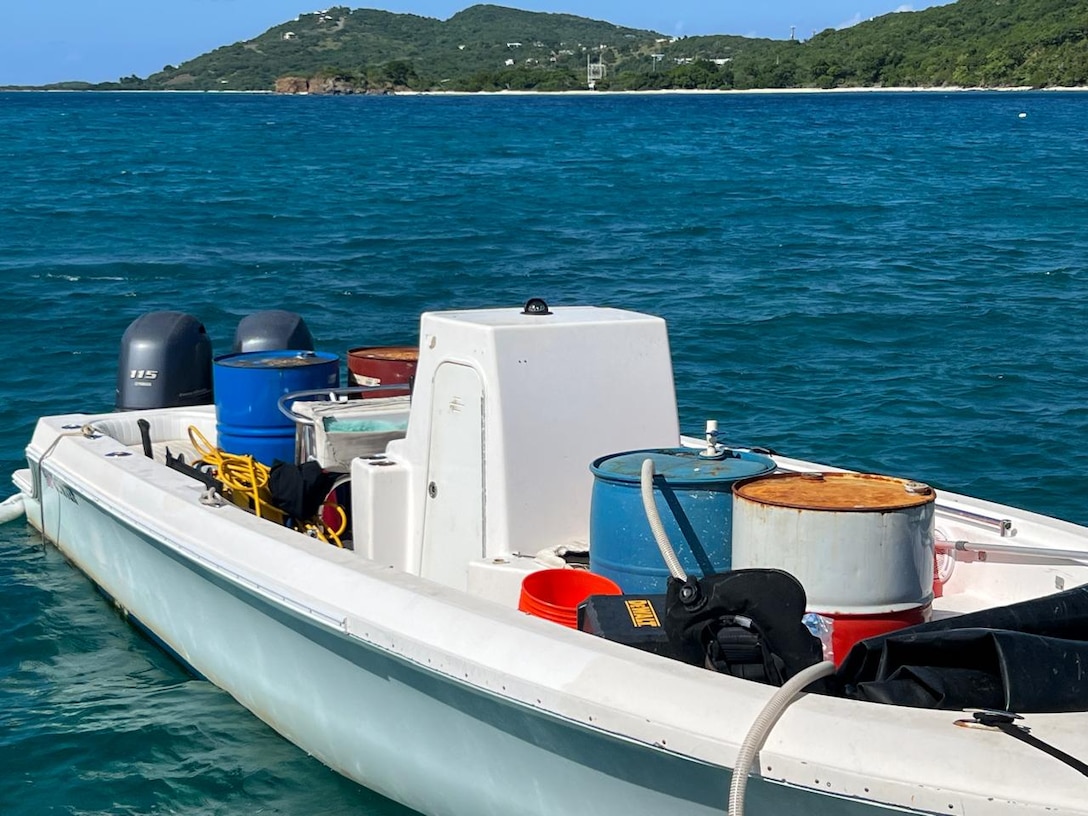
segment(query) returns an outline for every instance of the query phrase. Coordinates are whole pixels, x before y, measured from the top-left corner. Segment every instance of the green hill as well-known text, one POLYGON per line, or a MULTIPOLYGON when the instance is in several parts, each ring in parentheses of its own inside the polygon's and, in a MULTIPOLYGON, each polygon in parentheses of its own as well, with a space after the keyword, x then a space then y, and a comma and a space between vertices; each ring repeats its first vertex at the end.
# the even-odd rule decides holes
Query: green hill
POLYGON ((307 14, 272 28, 252 40, 223 47, 145 78, 131 77, 99 87, 194 90, 269 90, 344 93, 422 90, 574 89, 587 87, 587 63, 604 63, 604 76, 596 84, 601 89, 700 88, 823 88, 869 86, 1088 86, 1088 0, 961 0, 955 3, 918 12, 891 13, 844 30, 825 30, 806 41, 757 39, 723 35, 676 38, 570 15, 528 12, 491 5, 474 5, 445 21, 413 15, 343 7, 307 14))
POLYGON ((829 29, 805 41, 737 41, 733 38, 696 37, 678 41, 667 50, 669 57, 681 50, 700 59, 695 64, 671 70, 668 78, 677 84, 679 71, 687 67, 687 80, 699 83, 693 87, 760 88, 909 87, 933 86, 986 87, 1064 87, 1088 85, 1088 0, 961 0, 955 3, 918 12, 891 13, 840 31, 829 29), (725 53, 726 45, 735 48, 730 62, 720 66, 706 59, 725 53))
POLYGON ((825 86, 848 84, 922 85, 995 86, 1076 86, 1088 84, 1088 3, 1083 0, 961 0, 953 4, 910 14, 891 14, 843 31, 824 32, 807 43, 805 58, 797 63, 811 82, 825 86))
POLYGON ((474 77, 510 67, 530 68, 539 84, 569 87, 559 79, 569 76, 573 87, 584 87, 586 54, 604 44, 611 58, 623 59, 638 47, 650 45, 661 35, 570 15, 535 13, 481 4, 465 10, 444 21, 419 16, 364 9, 333 8, 323 12, 308 14, 268 30, 253 40, 223 47, 175 67, 171 66, 143 81, 148 88, 272 90, 280 77, 324 78, 342 89, 470 87, 474 77))

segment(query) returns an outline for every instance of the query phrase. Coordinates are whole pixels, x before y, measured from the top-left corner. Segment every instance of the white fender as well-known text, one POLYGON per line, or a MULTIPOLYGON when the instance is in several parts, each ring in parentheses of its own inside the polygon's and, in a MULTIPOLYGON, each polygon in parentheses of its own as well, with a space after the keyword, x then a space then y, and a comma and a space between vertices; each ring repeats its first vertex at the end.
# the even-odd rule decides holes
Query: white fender
POLYGON ((25 511, 24 498, 21 493, 16 493, 0 503, 0 525, 14 520, 22 516, 25 511))

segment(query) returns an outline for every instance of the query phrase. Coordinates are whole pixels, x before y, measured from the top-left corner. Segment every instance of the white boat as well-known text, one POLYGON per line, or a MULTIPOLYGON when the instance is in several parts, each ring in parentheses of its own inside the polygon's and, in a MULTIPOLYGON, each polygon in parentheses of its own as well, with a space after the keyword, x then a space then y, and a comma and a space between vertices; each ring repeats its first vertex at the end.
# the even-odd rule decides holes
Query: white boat
MULTIPOLYGON (((28 468, 14 475, 28 520, 164 649, 222 689, 292 742, 341 774, 423 814, 722 814, 1001 814, 1088 813, 1088 779, 1075 760, 1088 760, 1088 711, 1018 711, 1024 719, 976 717, 969 711, 895 705, 824 693, 795 693, 831 669, 817 657, 779 688, 650 652, 518 610, 524 577, 549 569, 578 570, 564 553, 592 551, 593 461, 623 451, 715 448, 715 440, 680 438, 667 329, 657 317, 612 309, 580 307, 550 309, 533 302, 529 308, 426 313, 421 317, 418 363, 412 396, 371 403, 405 429, 379 438, 380 450, 349 457, 350 503, 345 499, 351 548, 334 546, 318 528, 304 533, 227 500, 191 474, 164 464, 163 448, 193 453, 193 439, 216 443, 220 429, 214 404, 41 417, 27 449, 28 468), (148 457, 139 421, 147 422, 148 457)), ((932 532, 910 540, 928 595, 912 605, 938 621, 1069 591, 1088 582, 1088 528, 942 490, 930 504, 932 532)), ((842 588, 858 580, 853 567, 828 558, 810 573, 842 588)), ((845 473, 833 467, 771 456, 778 473, 845 473)), ((1075 698, 1087 681, 1074 674, 1068 694, 1075 698)), ((634 513, 632 528, 650 529, 646 517, 634 513)), ((1036 666, 1044 687, 1052 666, 1036 666)), ((898 576, 867 575, 876 585, 898 576)), ((887 508, 873 515, 882 530, 887 508)), ((734 504, 733 546, 740 516, 734 504)))

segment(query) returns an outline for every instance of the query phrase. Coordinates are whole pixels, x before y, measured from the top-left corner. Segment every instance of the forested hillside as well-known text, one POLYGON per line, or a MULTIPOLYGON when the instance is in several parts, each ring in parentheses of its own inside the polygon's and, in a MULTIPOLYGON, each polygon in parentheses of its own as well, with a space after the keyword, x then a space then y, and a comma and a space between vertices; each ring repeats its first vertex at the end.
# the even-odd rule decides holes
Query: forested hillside
POLYGON ((506 89, 565 90, 587 87, 587 66, 595 66, 597 88, 620 90, 682 88, 722 89, 929 86, 1088 86, 1088 0, 961 0, 919 12, 892 13, 843 30, 826 30, 803 40, 754 39, 728 35, 677 38, 566 14, 533 13, 490 5, 474 5, 445 21, 412 15, 339 7, 300 16, 248 41, 229 45, 144 78, 133 76, 99 87, 192 90, 278 90, 286 92, 341 93, 442 90, 483 91, 506 89))

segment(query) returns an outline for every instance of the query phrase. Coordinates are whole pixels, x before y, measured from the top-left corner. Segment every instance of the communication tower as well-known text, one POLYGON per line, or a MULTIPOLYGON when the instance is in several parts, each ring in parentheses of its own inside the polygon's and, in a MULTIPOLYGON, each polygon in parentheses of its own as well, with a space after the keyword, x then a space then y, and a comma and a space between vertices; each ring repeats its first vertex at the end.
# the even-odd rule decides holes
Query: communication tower
POLYGON ((597 82, 605 78, 606 74, 606 65, 603 60, 603 53, 599 55, 596 62, 593 61, 592 56, 587 54, 587 82, 589 89, 594 90, 597 82))

